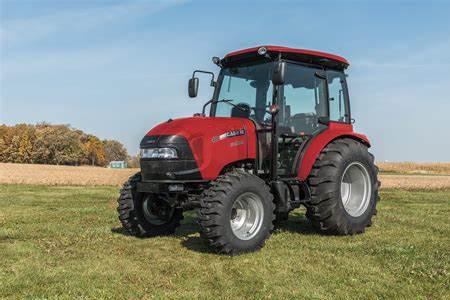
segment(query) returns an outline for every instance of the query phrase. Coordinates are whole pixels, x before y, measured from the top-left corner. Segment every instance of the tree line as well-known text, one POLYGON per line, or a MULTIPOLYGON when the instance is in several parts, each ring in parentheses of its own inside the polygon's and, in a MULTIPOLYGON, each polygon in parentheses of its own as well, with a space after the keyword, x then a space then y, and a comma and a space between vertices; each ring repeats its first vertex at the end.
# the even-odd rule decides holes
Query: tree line
POLYGON ((36 125, 24 124, 20 124, 12 126, 0 125, 0 162, 27 163, 32 163, 62 165, 87 165, 106 166, 110 161, 121 160, 127 161, 129 157, 125 147, 119 142, 115 140, 101 140, 97 137, 66 125, 53 125, 46 123, 41 123, 36 125))

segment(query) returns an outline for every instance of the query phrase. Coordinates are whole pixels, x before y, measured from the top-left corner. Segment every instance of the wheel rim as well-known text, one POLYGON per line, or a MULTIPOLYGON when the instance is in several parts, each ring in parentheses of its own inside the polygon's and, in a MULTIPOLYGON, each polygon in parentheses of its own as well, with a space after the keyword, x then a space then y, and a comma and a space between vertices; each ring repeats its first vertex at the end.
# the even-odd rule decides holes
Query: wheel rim
POLYGON ((143 204, 143 213, 146 220, 150 223, 154 225, 162 225, 168 222, 172 217, 174 212, 174 208, 168 206, 157 202, 161 201, 155 201, 149 194, 144 200, 142 206, 143 204))
POLYGON ((259 231, 261 227, 263 222, 264 212, 263 204, 261 198, 257 195, 250 192, 246 192, 238 197, 234 202, 232 207, 231 214, 230 222, 231 226, 233 232, 236 237, 242 240, 249 240, 253 238, 259 231))
POLYGON ((366 211, 370 201, 371 193, 371 183, 370 176, 365 166, 358 162, 354 162, 348 165, 343 174, 341 182, 341 197, 344 207, 348 214, 354 217, 359 217, 366 211))

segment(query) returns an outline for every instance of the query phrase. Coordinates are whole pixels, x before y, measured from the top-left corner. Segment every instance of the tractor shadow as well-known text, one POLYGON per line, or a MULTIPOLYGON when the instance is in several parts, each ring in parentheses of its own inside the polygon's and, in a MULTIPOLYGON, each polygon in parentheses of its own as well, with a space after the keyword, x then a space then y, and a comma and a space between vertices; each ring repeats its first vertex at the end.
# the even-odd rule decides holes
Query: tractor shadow
MULTIPOLYGON (((175 237, 183 237, 199 232, 200 228, 199 227, 196 223, 195 214, 192 214, 188 212, 184 214, 184 218, 181 222, 181 226, 179 226, 176 230, 175 237)), ((111 227, 111 232, 114 234, 118 234, 135 238, 140 239, 146 239, 149 237, 137 237, 130 234, 126 229, 121 226, 111 227)))
POLYGON ((131 236, 128 231, 124 228, 120 226, 115 227, 111 228, 111 232, 114 234, 118 234, 126 236, 131 236))
MULTIPOLYGON (((281 223, 276 226, 274 232, 273 230, 272 236, 275 236, 284 232, 291 232, 300 234, 305 235, 318 235, 318 234, 303 214, 291 214, 288 220, 281 223)), ((198 235, 187 234, 185 239, 182 240, 181 244, 188 249, 196 252, 205 253, 214 253, 210 248, 205 240, 198 235)), ((201 228, 195 223, 195 219, 193 219, 194 224, 192 223, 183 225, 188 225, 196 234, 201 228)), ((181 234, 184 231, 181 229, 176 232, 181 234)))
MULTIPOLYGON (((180 227, 178 227, 174 236, 175 238, 180 239, 181 245, 186 248, 193 251, 203 253, 214 253, 208 245, 208 242, 199 236, 200 227, 197 223, 195 214, 190 212, 186 212, 180 227)), ((284 232, 291 232, 306 235, 318 235, 310 223, 302 213, 294 213, 290 215, 288 220, 276 225, 275 229, 271 235, 275 236, 284 232)), ((142 238, 132 236, 122 227, 118 226, 110 229, 113 234, 118 234, 138 239, 142 238)))
POLYGON ((287 221, 282 222, 275 227, 274 236, 278 233, 285 232, 291 232, 300 234, 305 235, 318 235, 317 231, 313 227, 304 214, 295 213, 290 215, 287 221))

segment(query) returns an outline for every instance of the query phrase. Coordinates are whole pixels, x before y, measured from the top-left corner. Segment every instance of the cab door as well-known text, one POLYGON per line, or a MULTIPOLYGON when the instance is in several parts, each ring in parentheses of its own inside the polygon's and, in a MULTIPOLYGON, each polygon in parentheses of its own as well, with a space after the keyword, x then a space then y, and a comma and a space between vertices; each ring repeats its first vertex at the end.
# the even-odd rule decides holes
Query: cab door
POLYGON ((278 175, 282 177, 295 177, 298 169, 298 163, 301 152, 308 139, 322 131, 326 126, 319 123, 319 117, 328 116, 328 108, 326 78, 324 71, 321 69, 299 64, 289 63, 286 69, 285 83, 280 90, 278 102, 280 109, 278 116, 278 133, 279 137, 278 146, 278 175))

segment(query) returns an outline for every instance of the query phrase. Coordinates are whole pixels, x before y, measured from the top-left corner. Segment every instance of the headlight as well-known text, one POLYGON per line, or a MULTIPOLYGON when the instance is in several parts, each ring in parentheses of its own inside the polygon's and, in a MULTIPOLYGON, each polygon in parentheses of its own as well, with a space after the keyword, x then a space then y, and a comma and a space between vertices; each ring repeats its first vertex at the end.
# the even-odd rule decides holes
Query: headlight
POLYGON ((176 149, 172 148, 148 148, 146 149, 141 149, 140 152, 140 157, 143 158, 154 158, 173 159, 178 158, 177 152, 176 149))

